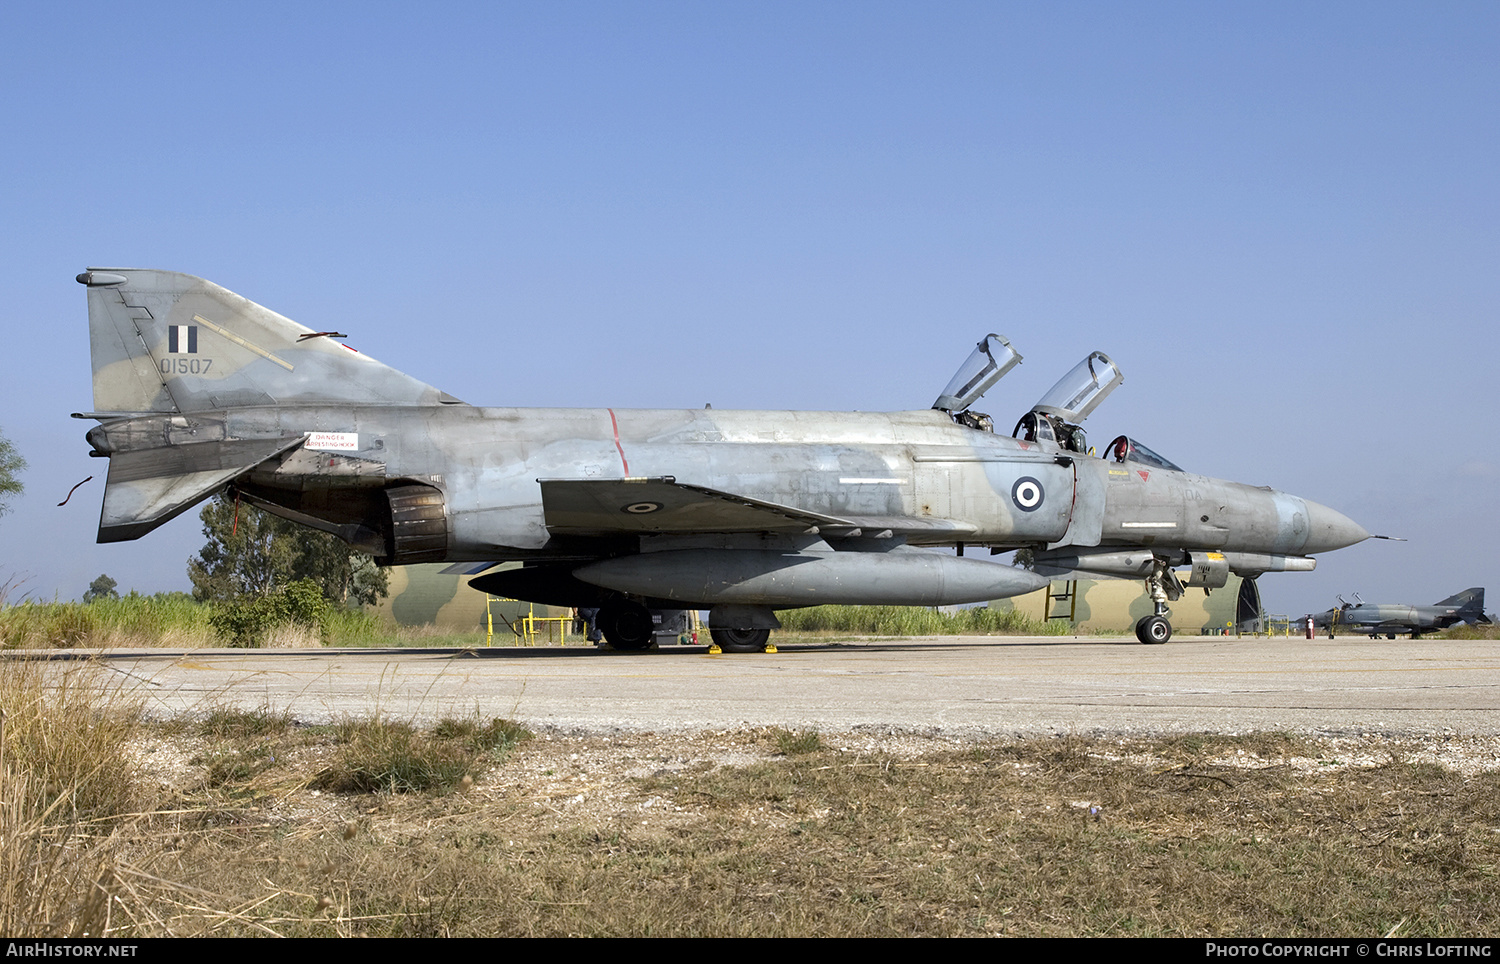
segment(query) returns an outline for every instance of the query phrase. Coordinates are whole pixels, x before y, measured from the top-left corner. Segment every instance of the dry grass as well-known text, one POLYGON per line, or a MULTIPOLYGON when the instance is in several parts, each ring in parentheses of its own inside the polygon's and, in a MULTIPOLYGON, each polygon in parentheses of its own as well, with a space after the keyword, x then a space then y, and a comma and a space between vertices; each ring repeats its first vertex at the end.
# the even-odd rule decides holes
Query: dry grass
POLYGON ((1494 623, 1486 623, 1477 625, 1461 624, 1450 628, 1442 632, 1441 637, 1448 639, 1483 640, 1491 640, 1500 639, 1500 624, 1494 623))
POLYGON ((835 633, 903 637, 949 635, 1066 635, 1072 632, 1071 624, 1063 620, 1035 620, 1018 611, 971 607, 949 612, 927 607, 905 606, 862 606, 826 605, 777 613, 785 633, 794 636, 835 633))
POLYGON ((83 936, 104 934, 136 872, 124 855, 132 835, 137 797, 134 763, 126 748, 140 721, 136 706, 118 697, 101 706, 94 686, 80 684, 78 671, 61 675, 52 687, 43 686, 38 665, 9 663, 0 676, 0 934, 17 935, 83 936))
MULTIPOLYGON (((1428 761, 1426 744, 1331 742, 1282 733, 1113 740, 1075 736, 975 744, 777 729, 702 735, 533 738, 513 722, 478 717, 444 720, 429 730, 381 719, 310 728, 275 710, 209 710, 195 723, 142 723, 134 706, 64 679, 44 686, 36 670, 12 662, 0 684, 6 715, 0 781, 0 933, 35 935, 541 936, 546 935, 1087 935, 1320 936, 1348 934, 1471 936, 1488 933, 1500 908, 1500 773, 1467 764, 1462 771, 1428 761)), ((1500 742, 1489 740, 1462 758, 1494 764, 1500 742)))
MULTIPOLYGON (((1350 933, 1467 936, 1488 932, 1498 905, 1496 774, 1465 777, 1446 768, 1388 757, 1380 766, 1333 766, 1327 746, 1278 735, 1120 744, 1073 737, 958 748, 939 746, 915 756, 822 749, 776 757, 772 730, 737 747, 760 758, 716 764, 722 740, 702 741, 696 763, 680 744, 663 754, 654 741, 554 740, 529 743, 512 762, 460 795, 359 795, 314 816, 203 832, 182 859, 190 884, 246 904, 261 898, 255 920, 289 934, 412 936, 575 935, 1329 935, 1350 933), (605 777, 591 764, 602 753, 622 754, 633 764, 605 777)), ((250 934, 249 925, 228 921, 218 931, 250 934)))

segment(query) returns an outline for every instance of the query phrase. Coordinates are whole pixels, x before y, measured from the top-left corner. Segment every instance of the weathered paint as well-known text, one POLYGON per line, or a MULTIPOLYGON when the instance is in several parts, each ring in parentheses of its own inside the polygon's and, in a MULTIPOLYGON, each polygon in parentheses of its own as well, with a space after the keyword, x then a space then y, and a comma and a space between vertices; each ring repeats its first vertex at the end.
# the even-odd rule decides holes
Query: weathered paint
POLYGON ((1305 555, 1359 542, 1368 533, 1336 511, 1283 493, 1185 473, 1167 463, 1111 462, 1062 448, 1049 429, 1031 442, 996 435, 980 420, 933 410, 887 413, 483 408, 471 406, 339 343, 337 332, 315 332, 205 280, 170 272, 94 268, 78 277, 88 288, 97 427, 88 434, 95 453, 112 459, 99 529, 101 542, 136 538, 227 486, 256 505, 335 534, 391 563, 433 561, 528 562, 531 570, 482 577, 544 602, 721 603, 751 628, 766 625, 770 607, 827 600, 963 602, 1020 593, 1046 582, 1042 576, 984 561, 922 552, 922 547, 965 545, 1041 550, 1062 545, 1150 551, 1158 568, 1207 550, 1223 550, 1218 570, 1252 556, 1292 558, 1285 568, 1311 566, 1305 555))

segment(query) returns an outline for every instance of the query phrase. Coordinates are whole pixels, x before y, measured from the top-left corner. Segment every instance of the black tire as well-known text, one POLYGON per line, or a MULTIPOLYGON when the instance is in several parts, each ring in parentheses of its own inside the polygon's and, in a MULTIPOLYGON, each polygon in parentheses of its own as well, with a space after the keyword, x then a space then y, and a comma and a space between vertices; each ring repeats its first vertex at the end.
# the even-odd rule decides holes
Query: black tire
POLYGON ((732 653, 752 653, 764 651, 770 636, 770 629, 725 629, 715 628, 710 630, 711 637, 722 651, 732 653))
POLYGON ((597 624, 612 648, 619 651, 642 651, 653 643, 653 624, 649 610, 645 606, 629 605, 611 605, 600 610, 597 624))
POLYGON ((1152 615, 1141 619, 1136 626, 1136 634, 1139 641, 1144 644, 1153 645, 1165 644, 1171 637, 1172 629, 1169 622, 1165 617, 1158 615, 1152 615))

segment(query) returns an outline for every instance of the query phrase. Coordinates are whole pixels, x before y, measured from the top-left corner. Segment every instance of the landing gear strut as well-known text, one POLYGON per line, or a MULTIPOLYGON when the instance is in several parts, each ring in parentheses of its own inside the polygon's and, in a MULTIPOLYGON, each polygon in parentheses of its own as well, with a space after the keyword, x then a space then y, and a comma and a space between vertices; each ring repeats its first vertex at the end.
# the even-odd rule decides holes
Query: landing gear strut
POLYGON ((1171 638, 1172 628, 1168 618, 1171 612, 1167 601, 1181 598, 1184 588, 1166 560, 1158 556, 1154 560, 1152 571, 1146 580, 1146 586, 1153 603, 1154 614, 1140 619, 1136 625, 1136 636, 1142 644, 1164 644, 1171 638))

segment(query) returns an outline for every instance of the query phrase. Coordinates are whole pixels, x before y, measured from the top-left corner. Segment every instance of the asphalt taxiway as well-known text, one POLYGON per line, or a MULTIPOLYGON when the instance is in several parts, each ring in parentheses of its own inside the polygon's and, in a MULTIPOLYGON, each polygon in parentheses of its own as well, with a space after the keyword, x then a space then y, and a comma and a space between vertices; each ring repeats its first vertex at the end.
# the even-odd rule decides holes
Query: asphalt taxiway
POLYGON ((154 717, 191 716, 218 706, 285 708, 309 723, 381 714, 418 721, 478 713, 566 731, 685 731, 771 725, 828 730, 889 730, 953 734, 1240 732, 1255 730, 1410 735, 1441 733, 1500 735, 1500 643, 1488 641, 1179 637, 1160 647, 1113 639, 1054 637, 942 637, 783 645, 776 654, 709 655, 705 647, 676 647, 640 654, 551 647, 454 650, 228 650, 7 653, 8 658, 45 658, 50 673, 81 672, 80 678, 140 699, 154 717))

